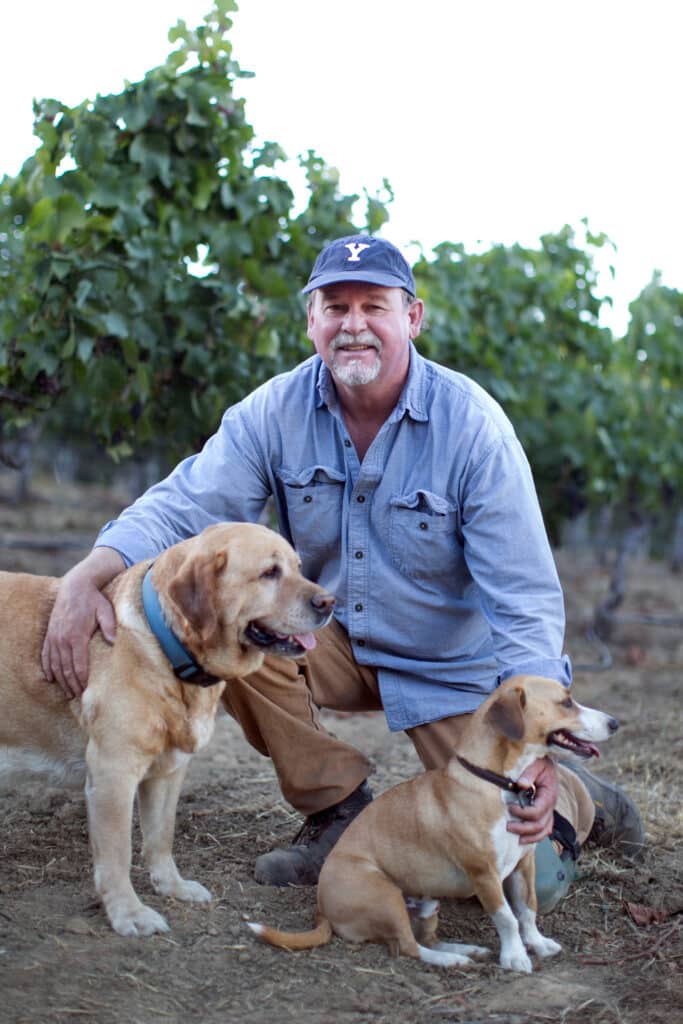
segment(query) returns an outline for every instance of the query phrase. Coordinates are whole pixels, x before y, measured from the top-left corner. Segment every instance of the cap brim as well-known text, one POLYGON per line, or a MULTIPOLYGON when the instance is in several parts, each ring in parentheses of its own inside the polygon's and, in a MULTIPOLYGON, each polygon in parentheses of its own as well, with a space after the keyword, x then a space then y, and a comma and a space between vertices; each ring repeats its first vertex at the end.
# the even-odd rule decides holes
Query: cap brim
POLYGON ((404 280, 397 275, 378 272, 351 271, 347 272, 323 274, 309 281, 302 290, 302 294, 306 294, 314 290, 338 283, 355 282, 373 284, 384 287, 394 287, 409 290, 404 280))

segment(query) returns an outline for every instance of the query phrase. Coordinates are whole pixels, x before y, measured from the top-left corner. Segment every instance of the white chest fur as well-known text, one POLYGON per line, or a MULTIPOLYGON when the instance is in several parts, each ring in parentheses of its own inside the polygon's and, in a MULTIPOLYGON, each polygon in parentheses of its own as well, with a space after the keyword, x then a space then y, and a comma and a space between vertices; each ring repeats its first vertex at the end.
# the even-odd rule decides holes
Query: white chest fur
POLYGON ((505 878, 514 870, 520 859, 524 850, 519 841, 519 837, 513 833, 508 832, 506 827, 510 818, 506 812, 497 821, 491 830, 491 835, 495 852, 497 870, 501 878, 505 878))
POLYGON ((208 714, 197 717, 193 724, 193 732, 196 744, 195 748, 195 752, 200 750, 206 746, 210 740, 213 734, 215 725, 215 710, 208 714))

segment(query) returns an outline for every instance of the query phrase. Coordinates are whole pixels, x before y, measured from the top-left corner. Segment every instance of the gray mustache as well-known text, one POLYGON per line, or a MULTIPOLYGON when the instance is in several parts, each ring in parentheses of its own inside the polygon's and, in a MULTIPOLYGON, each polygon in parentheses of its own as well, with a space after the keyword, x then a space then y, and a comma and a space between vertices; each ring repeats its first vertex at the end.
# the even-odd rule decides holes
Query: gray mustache
POLYGON ((361 344, 373 347, 376 351, 381 352, 381 342, 370 332, 364 332, 359 335, 353 335, 347 332, 339 332, 332 340, 330 346, 332 352, 336 352, 340 348, 355 344, 361 344))

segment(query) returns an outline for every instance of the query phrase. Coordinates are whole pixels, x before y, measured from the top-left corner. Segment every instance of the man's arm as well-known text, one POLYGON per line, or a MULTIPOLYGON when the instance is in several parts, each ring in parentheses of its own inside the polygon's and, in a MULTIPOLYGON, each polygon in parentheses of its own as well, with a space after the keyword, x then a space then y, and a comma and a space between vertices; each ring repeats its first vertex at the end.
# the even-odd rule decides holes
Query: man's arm
POLYGON ((69 699, 81 696, 87 683, 89 669, 88 642, 98 627, 107 641, 113 644, 116 630, 115 614, 111 602, 100 592, 112 579, 126 567, 120 552, 108 547, 97 547, 62 578, 51 615, 41 657, 43 670, 48 681, 57 683, 69 699))
POLYGON ((154 556, 178 542, 198 534, 206 527, 224 521, 257 522, 271 492, 265 451, 268 445, 267 428, 262 421, 268 421, 267 391, 265 386, 256 393, 227 410, 218 429, 200 452, 180 462, 164 479, 150 487, 114 520, 103 527, 96 541, 96 546, 105 545, 122 552, 129 565, 154 556))
MULTIPOLYGON (((535 674, 548 676, 568 685, 571 681, 571 664, 562 653, 565 623, 563 597, 528 462, 518 441, 510 437, 491 450, 472 475, 465 505, 466 559, 481 592, 483 610, 490 624, 501 680, 516 674, 535 674)), ((518 782, 536 787, 534 803, 525 807, 511 805, 510 810, 517 820, 508 824, 508 831, 519 835, 521 844, 536 843, 551 833, 558 788, 555 765, 549 758, 541 758, 530 764, 518 782)))
POLYGON ((482 610, 489 624, 501 681, 515 674, 532 674, 553 678, 567 685, 571 683, 571 665, 563 650, 565 624, 564 599, 528 462, 519 441, 509 435, 493 446, 469 476, 463 504, 463 531, 466 562, 480 593, 482 610))

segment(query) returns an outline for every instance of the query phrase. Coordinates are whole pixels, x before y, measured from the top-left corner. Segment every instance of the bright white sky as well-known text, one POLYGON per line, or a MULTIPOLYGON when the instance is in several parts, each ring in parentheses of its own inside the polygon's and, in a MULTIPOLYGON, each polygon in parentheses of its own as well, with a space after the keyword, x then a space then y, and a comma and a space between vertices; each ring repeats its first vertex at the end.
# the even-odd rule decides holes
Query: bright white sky
MULTIPOLYGON (((615 282, 603 277, 602 290, 615 298, 615 312, 606 319, 617 333, 626 329, 628 304, 659 268, 666 284, 683 291, 683 176, 681 19, 679 4, 668 0, 266 0, 241 0, 233 31, 234 58, 257 77, 243 84, 248 117, 260 138, 279 142, 292 160, 311 147, 340 171, 343 191, 376 191, 387 176, 397 196, 384 234, 404 249, 414 239, 429 249, 441 240, 462 241, 468 251, 497 242, 535 245, 540 235, 588 218, 592 231, 605 231, 615 243, 615 282)), ((0 72, 2 103, 0 173, 15 173, 33 149, 32 97, 51 96, 73 105, 100 92, 119 91, 125 79, 135 81, 170 52, 165 34, 180 16, 195 27, 211 7, 211 0, 118 0, 111 4, 80 0, 33 0, 29 5, 3 3, 0 72)))

